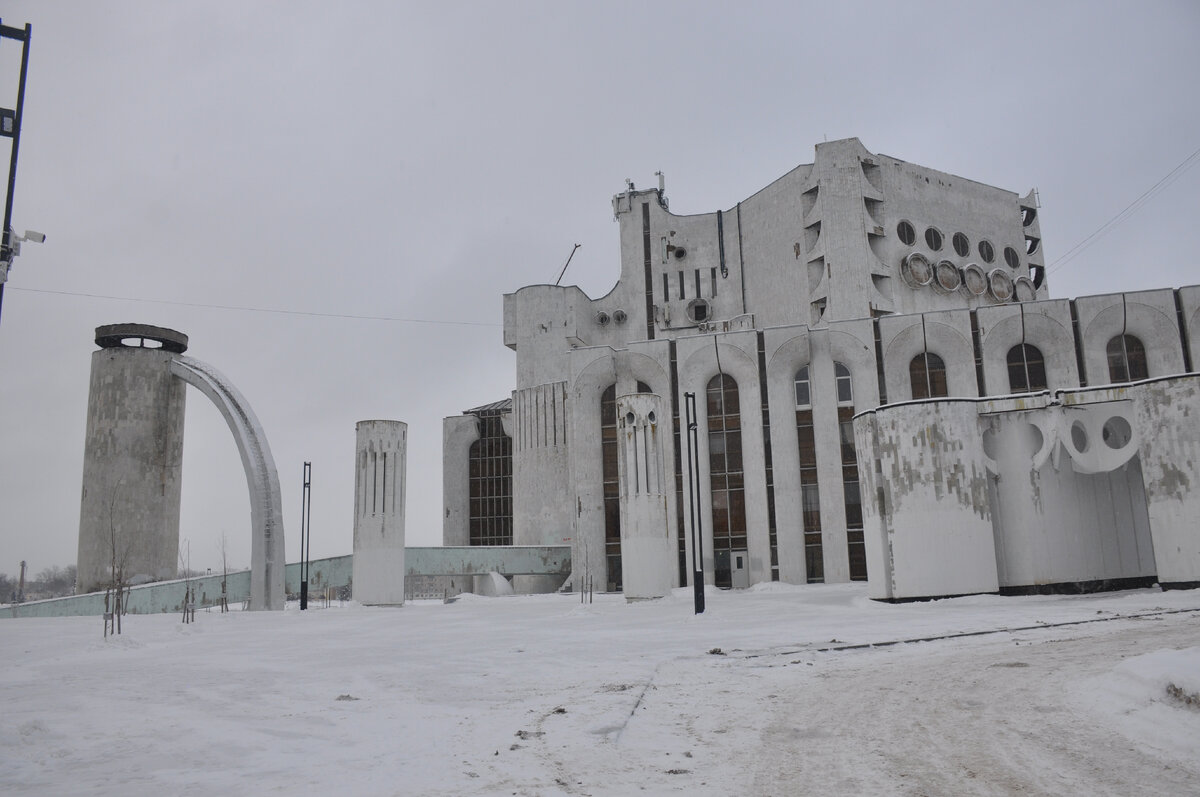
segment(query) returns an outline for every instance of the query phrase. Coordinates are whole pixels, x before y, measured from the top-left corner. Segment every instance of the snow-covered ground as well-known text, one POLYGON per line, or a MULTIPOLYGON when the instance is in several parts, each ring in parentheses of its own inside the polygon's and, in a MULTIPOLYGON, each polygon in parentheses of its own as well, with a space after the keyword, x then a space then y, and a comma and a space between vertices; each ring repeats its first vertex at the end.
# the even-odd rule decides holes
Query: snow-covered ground
POLYGON ((0 794, 29 795, 625 795, 636 794, 743 795, 1200 794, 1200 707, 1186 702, 1200 687, 1200 591, 1135 591, 1096 596, 1003 598, 990 596, 900 605, 871 603, 862 585, 764 587, 738 592, 709 591, 707 613, 695 617, 687 589, 665 600, 632 604, 605 594, 582 606, 577 596, 465 597, 452 604, 415 603, 396 609, 337 606, 305 612, 200 614, 187 626, 176 616, 128 616, 121 637, 103 640, 101 618, 0 620, 0 794), (847 646, 987 631, 991 633, 870 648, 847 646))

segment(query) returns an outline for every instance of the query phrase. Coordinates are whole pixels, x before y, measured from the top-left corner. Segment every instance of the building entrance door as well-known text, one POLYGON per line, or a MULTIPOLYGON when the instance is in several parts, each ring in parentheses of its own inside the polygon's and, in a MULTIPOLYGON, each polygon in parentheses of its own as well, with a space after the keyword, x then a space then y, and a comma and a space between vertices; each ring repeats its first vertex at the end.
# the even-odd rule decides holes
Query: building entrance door
POLYGON ((748 551, 740 550, 742 551, 730 551, 731 586, 734 588, 748 588, 750 584, 749 582, 748 561, 748 551))

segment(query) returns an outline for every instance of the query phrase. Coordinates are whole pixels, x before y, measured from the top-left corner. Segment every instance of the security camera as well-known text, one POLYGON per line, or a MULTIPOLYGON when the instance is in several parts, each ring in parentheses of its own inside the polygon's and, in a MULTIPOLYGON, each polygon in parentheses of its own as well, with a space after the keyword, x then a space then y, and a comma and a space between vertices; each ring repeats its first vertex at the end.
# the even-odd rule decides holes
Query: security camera
POLYGON ((26 230, 22 238, 22 240, 39 243, 44 243, 46 236, 40 232, 30 230, 26 230))

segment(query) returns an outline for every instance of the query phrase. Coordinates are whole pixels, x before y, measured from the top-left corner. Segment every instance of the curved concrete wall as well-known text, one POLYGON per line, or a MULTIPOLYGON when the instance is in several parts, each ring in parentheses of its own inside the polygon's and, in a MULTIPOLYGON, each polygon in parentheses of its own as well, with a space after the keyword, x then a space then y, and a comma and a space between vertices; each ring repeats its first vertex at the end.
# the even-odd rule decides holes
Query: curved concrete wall
POLYGON ((93 351, 85 444, 77 566, 79 593, 102 589, 112 580, 113 553, 126 578, 145 577, 145 581, 174 578, 177 568, 185 399, 185 386, 171 375, 172 353, 156 348, 118 347, 93 351))

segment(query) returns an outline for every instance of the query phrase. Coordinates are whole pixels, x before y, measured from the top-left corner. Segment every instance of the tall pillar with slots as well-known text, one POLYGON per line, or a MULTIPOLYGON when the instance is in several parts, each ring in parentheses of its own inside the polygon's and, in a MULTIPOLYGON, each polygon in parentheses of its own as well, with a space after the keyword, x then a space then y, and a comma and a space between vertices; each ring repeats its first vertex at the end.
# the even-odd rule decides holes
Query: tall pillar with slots
POLYGON ((353 555, 353 597, 364 605, 402 605, 405 597, 405 511, 407 424, 392 420, 365 420, 356 423, 356 474, 353 555))
POLYGON ((663 446, 666 432, 660 421, 664 418, 662 398, 657 395, 644 393, 617 397, 619 490, 623 591, 627 600, 659 598, 670 593, 673 562, 673 548, 667 520, 667 488, 664 470, 663 446))

